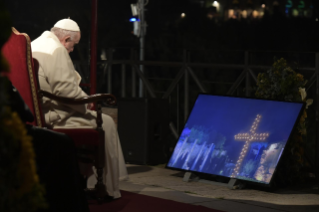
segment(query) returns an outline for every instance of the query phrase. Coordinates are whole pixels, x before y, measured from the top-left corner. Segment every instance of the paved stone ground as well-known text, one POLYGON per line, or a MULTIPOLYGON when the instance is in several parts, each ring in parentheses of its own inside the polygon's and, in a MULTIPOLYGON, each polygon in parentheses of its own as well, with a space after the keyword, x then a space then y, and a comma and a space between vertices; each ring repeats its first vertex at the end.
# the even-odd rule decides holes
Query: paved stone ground
POLYGON ((277 190, 274 192, 270 192, 254 189, 231 190, 224 186, 195 182, 184 182, 182 178, 182 172, 157 167, 127 164, 127 168, 129 173, 130 180, 120 182, 120 188, 123 190, 165 199, 168 199, 180 202, 205 206, 211 208, 229 212, 277 212, 281 211, 294 212, 319 212, 319 194, 317 186, 303 187, 277 190))

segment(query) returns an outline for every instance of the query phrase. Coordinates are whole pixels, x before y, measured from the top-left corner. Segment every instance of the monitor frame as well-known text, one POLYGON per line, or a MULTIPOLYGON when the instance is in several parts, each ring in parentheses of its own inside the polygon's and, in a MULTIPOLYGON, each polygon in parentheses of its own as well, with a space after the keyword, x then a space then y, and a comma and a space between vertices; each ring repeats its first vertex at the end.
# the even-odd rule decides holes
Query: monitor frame
POLYGON ((295 129, 299 120, 300 120, 303 111, 305 110, 306 104, 305 102, 295 101, 289 101, 270 99, 261 98, 253 97, 241 97, 230 95, 222 95, 203 93, 198 93, 196 98, 191 109, 180 133, 179 134, 178 138, 176 139, 176 143, 173 150, 168 158, 168 160, 165 166, 168 169, 186 172, 190 172, 195 174, 200 177, 205 176, 210 176, 209 179, 216 178, 223 179, 225 182, 225 179, 235 179, 239 182, 243 182, 254 185, 266 187, 271 187, 272 183, 277 171, 277 167, 278 167, 282 160, 281 159, 285 154, 288 151, 286 147, 288 143, 291 139, 293 133, 292 133, 295 129), (198 99, 200 95, 217 96, 222 97, 226 97, 244 99, 260 100, 269 101, 279 102, 296 103, 302 104, 301 108, 293 126, 288 137, 283 151, 275 168, 272 176, 269 182, 269 183, 258 182, 254 181, 247 180, 235 177, 235 178, 219 175, 204 172, 200 172, 173 167, 169 167, 168 164, 172 156, 185 127, 195 106, 195 103, 197 99, 198 99))

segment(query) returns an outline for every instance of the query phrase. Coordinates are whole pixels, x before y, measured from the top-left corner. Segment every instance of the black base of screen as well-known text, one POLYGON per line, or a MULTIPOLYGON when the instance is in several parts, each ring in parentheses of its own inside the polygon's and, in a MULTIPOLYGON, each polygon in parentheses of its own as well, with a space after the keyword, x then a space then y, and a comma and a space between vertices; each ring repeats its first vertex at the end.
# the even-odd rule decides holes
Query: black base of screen
POLYGON ((168 160, 168 144, 167 137, 169 134, 169 105, 167 99, 157 99, 135 98, 124 98, 118 100, 118 130, 123 152, 126 163, 155 165, 166 163, 168 160))

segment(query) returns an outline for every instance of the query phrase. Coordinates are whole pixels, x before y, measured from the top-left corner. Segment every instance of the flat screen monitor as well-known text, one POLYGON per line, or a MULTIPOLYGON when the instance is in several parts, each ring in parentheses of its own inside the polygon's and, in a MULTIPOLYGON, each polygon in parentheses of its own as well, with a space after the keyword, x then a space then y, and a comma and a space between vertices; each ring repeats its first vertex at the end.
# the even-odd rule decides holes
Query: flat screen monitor
POLYGON ((200 94, 197 98, 192 110, 182 131, 166 168, 171 168, 200 173, 210 174, 256 182, 265 184, 269 184, 295 124, 304 106, 303 102, 289 102, 235 97, 200 94))

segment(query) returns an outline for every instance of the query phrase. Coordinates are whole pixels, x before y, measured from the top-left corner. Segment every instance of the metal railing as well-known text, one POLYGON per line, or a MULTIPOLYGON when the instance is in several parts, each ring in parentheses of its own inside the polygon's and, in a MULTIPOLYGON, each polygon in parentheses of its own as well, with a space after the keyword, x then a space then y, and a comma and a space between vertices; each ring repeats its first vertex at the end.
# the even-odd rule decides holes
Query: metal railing
MULTIPOLYGON (((177 130, 172 120, 170 124, 170 128, 175 137, 178 137, 180 113, 179 108, 183 104, 183 121, 186 121, 190 111, 190 78, 194 81, 199 93, 207 93, 208 91, 204 84, 205 80, 201 79, 197 76, 196 68, 207 69, 211 72, 218 70, 233 71, 231 72, 239 76, 232 83, 226 82, 211 82, 214 83, 222 83, 230 85, 225 95, 234 95, 240 86, 244 86, 244 96, 251 97, 253 84, 257 82, 257 74, 270 68, 271 64, 267 65, 260 65, 250 64, 250 58, 252 53, 248 51, 244 52, 244 64, 218 64, 198 63, 190 62, 188 52, 184 49, 182 62, 143 61, 138 60, 133 56, 128 60, 115 60, 113 57, 113 49, 108 49, 108 60, 98 62, 102 69, 98 83, 99 87, 106 84, 107 88, 107 92, 112 93, 112 88, 113 84, 112 79, 113 67, 120 65, 120 91, 121 98, 128 97, 127 90, 128 79, 130 80, 131 88, 131 97, 136 98, 137 90, 137 84, 141 79, 145 92, 145 97, 152 98, 161 98, 165 99, 170 98, 174 90, 177 90, 177 102, 176 118, 177 130), (156 80, 156 78, 149 78, 146 76, 147 68, 145 68, 145 73, 140 70, 141 65, 148 67, 173 67, 179 70, 173 79, 165 79, 170 82, 167 89, 161 92, 156 92, 150 80, 156 80), (184 100, 182 104, 179 100, 180 96, 179 84, 184 84, 183 92, 184 100), (129 68, 132 75, 126 74, 129 68)), ((316 130, 315 148, 314 165, 317 171, 316 175, 319 179, 319 126, 318 122, 319 106, 319 53, 314 53, 315 67, 299 67, 298 71, 302 73, 307 73, 308 79, 306 90, 315 89, 314 95, 307 95, 314 99, 314 108, 316 115, 315 123, 312 123, 316 130)), ((81 66, 85 63, 75 62, 76 70, 85 70, 81 66)), ((193 85, 191 89, 195 89, 193 85)))

